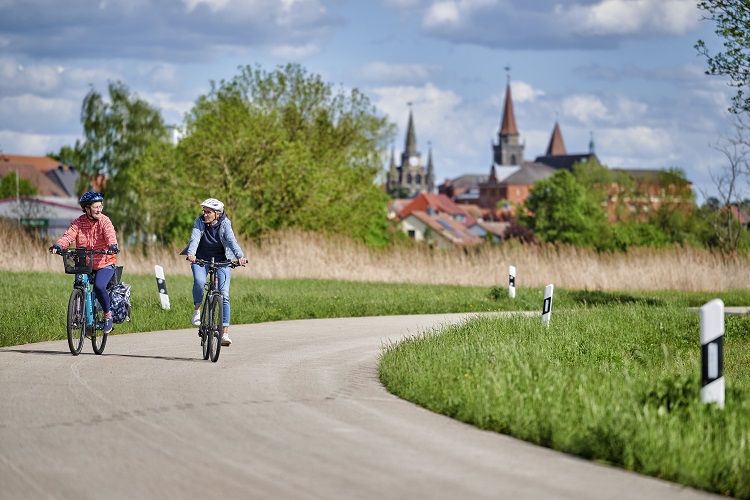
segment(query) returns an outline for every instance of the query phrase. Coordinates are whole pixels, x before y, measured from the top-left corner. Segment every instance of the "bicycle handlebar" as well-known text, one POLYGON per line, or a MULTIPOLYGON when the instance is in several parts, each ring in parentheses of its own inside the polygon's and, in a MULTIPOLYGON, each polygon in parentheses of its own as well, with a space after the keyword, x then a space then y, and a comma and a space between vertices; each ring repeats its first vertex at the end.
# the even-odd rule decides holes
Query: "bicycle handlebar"
POLYGON ((240 265, 238 260, 229 261, 225 262, 212 262, 201 259, 196 258, 195 262, 192 264, 197 264, 202 266, 225 267, 229 267, 233 268, 241 266, 240 265))
POLYGON ((78 248, 67 248, 60 251, 56 251, 52 253, 63 256, 80 253, 87 253, 92 255, 96 254, 111 255, 115 255, 120 252, 114 252, 106 249, 104 250, 97 250, 78 248))

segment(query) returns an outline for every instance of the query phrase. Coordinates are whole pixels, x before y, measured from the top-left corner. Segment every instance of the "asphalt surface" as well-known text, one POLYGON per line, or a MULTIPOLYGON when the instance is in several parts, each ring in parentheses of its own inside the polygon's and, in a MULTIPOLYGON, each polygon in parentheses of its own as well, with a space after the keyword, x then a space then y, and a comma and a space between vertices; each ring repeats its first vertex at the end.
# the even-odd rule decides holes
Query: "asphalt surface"
POLYGON ((65 340, 0 349, 0 499, 272 498, 277 499, 436 499, 497 498, 522 499, 693 499, 718 497, 666 482, 586 461, 497 434, 482 431, 408 403, 388 393, 378 381, 377 362, 384 345, 428 329, 464 319, 466 314, 310 320, 231 326, 232 346, 223 348, 218 363, 203 362, 195 329, 110 336, 104 355, 94 355, 88 342, 80 356, 71 357, 65 340))

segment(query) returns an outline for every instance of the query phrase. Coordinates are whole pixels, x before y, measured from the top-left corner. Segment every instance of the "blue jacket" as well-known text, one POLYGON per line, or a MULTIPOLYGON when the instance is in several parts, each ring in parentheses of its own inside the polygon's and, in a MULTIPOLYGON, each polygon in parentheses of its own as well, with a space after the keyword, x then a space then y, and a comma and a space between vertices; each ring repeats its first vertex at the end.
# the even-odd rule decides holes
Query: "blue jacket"
MULTIPOLYGON (((220 220, 219 235, 220 241, 224 247, 227 260, 243 258, 244 254, 239 246, 232 229, 231 222, 228 217, 224 216, 220 220)), ((199 244, 205 230, 206 226, 202 216, 198 216, 195 220, 188 246, 179 254, 182 255, 195 255, 199 244)))

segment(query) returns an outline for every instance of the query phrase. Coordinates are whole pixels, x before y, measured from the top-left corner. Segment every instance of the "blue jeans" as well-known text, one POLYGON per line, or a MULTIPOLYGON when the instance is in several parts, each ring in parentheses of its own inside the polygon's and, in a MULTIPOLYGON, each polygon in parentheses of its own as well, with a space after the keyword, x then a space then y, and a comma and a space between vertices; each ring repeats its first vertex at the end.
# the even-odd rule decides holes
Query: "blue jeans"
MULTIPOLYGON (((218 287, 224 298, 223 313, 223 326, 229 326, 230 322, 230 301, 229 292, 231 276, 231 268, 227 267, 217 268, 218 287)), ((191 267, 194 279, 194 282, 192 290, 194 305, 197 306, 201 305, 203 298, 203 294, 208 272, 208 266, 202 266, 192 263, 191 267)))
POLYGON ((110 297, 106 289, 108 284, 115 272, 114 266, 109 266, 95 271, 95 276, 93 286, 96 298, 101 306, 104 313, 108 313, 111 309, 110 297))

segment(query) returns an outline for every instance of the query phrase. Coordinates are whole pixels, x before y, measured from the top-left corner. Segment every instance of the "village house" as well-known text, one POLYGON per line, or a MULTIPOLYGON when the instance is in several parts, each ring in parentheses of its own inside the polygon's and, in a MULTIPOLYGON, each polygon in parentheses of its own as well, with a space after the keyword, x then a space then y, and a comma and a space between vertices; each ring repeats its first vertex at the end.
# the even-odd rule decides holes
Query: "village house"
POLYGON ((41 234, 57 234, 66 230, 74 219, 81 215, 81 211, 75 189, 79 174, 75 169, 59 162, 53 158, 7 154, 0 154, 0 179, 14 173, 20 178, 30 182, 38 192, 37 196, 29 197, 17 196, 0 200, 0 217, 14 219, 29 227, 33 227, 41 234))

